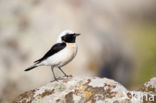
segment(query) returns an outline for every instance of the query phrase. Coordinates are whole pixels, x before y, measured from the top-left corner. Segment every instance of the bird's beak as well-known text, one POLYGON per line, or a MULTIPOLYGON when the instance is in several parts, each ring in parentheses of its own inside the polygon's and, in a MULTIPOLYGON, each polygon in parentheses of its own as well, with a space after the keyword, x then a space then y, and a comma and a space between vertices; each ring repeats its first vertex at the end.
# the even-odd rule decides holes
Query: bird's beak
POLYGON ((77 33, 74 33, 75 36, 79 36, 81 34, 77 33))

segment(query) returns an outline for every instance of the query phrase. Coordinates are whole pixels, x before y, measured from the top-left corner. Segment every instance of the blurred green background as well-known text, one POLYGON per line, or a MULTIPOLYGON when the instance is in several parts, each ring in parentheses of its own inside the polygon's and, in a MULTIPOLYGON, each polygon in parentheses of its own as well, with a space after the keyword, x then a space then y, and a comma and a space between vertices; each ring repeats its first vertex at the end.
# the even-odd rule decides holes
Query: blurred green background
MULTIPOLYGON (((51 47, 55 43, 60 32, 66 29, 70 29, 75 32, 81 33, 81 37, 76 40, 79 47, 78 53, 75 59, 71 63, 64 67, 65 72, 74 76, 87 75, 111 78, 119 82, 129 89, 136 89, 150 79, 156 75, 156 0, 120 0, 116 1, 112 0, 100 0, 96 1, 94 0, 10 0, 0 0, 0 103, 9 103, 17 96, 25 91, 42 86, 52 80, 52 74, 49 67, 40 67, 29 72, 24 72, 24 70, 32 64, 36 60, 43 56, 51 47)), ((58 77, 62 75, 57 69, 55 71, 58 77)))

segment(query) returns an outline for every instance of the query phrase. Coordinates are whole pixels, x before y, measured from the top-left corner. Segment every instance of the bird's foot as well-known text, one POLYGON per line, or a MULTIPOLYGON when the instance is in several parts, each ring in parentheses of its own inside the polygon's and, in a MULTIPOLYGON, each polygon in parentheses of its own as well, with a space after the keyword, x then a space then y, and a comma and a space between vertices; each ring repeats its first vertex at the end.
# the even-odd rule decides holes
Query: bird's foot
POLYGON ((64 75, 64 77, 68 77, 66 78, 71 77, 72 77, 72 75, 64 75))
POLYGON ((62 80, 64 79, 60 77, 58 78, 53 78, 55 79, 50 82, 54 82, 56 81, 59 82, 57 81, 62 80))
POLYGON ((58 79, 55 79, 49 82, 53 82, 57 81, 58 83, 58 79))

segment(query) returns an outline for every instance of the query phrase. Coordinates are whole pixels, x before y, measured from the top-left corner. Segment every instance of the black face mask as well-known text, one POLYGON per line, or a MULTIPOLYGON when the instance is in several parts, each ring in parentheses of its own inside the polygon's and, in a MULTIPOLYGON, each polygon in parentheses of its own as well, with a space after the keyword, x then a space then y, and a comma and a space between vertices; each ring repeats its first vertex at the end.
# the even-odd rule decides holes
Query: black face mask
POLYGON ((75 43, 76 39, 76 35, 77 36, 81 34, 72 33, 74 34, 67 34, 61 38, 62 40, 63 41, 69 43, 75 43))

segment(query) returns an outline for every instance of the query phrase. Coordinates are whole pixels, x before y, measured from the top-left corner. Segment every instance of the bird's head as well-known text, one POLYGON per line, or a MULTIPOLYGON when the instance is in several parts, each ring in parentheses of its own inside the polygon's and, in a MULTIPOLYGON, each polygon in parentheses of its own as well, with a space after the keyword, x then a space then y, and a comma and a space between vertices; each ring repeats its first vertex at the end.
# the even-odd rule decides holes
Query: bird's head
POLYGON ((70 30, 66 30, 62 32, 59 36, 57 42, 61 42, 74 43, 76 42, 76 37, 80 35, 79 33, 75 33, 70 30))

